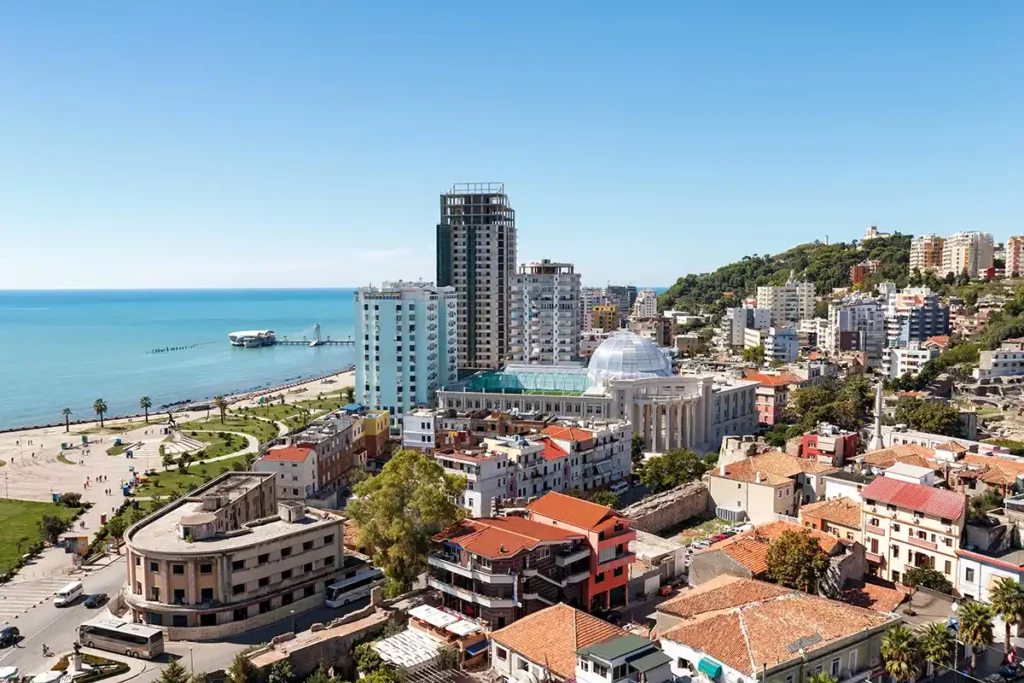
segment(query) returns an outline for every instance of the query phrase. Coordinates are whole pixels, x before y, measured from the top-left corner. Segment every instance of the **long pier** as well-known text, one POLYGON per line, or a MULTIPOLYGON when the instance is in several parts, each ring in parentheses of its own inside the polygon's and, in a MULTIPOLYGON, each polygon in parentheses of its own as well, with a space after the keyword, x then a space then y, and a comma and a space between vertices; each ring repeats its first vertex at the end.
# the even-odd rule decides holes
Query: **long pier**
POLYGON ((352 339, 334 340, 330 339, 315 340, 303 340, 281 339, 277 339, 274 345, 300 345, 310 347, 325 345, 354 345, 355 341, 352 339))

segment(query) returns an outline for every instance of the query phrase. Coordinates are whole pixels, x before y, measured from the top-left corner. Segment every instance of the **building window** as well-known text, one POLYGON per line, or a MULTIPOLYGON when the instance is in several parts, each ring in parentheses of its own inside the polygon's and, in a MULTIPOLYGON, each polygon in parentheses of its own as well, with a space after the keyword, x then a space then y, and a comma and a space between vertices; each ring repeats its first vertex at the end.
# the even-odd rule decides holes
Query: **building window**
POLYGON ((233 615, 233 621, 245 621, 248 617, 247 608, 239 608, 234 610, 233 615))
POLYGON ((691 671, 691 665, 689 661, 685 659, 680 657, 681 658, 677 658, 677 667, 684 671, 691 671))
POLYGON ((303 566, 303 572, 306 573, 312 572, 313 568, 313 563, 305 563, 303 566))
POLYGON ((899 557, 899 546, 893 544, 892 549, 892 557, 898 559, 899 557))
POLYGON ((232 563, 232 570, 236 571, 245 569, 245 560, 234 560, 232 563))
POLYGON ((265 614, 271 611, 272 607, 270 600, 266 600, 259 603, 259 614, 265 614))
POLYGON ((269 563, 269 552, 264 554, 260 554, 257 559, 258 565, 263 565, 269 563))
POLYGON ((205 564, 200 564, 200 574, 212 574, 212 564, 208 563, 203 563, 205 564))
POLYGON ((621 567, 618 567, 613 570, 613 574, 615 577, 619 577, 623 575, 623 572, 624 568, 620 566, 621 567))
POLYGON ((282 571, 281 576, 282 580, 287 580, 292 578, 293 572, 290 568, 289 570, 286 570, 282 571))
POLYGON ((973 583, 975 579, 975 572, 973 568, 965 568, 965 581, 973 583))
POLYGON ((314 546, 314 542, 312 541, 305 541, 303 544, 303 551, 305 551, 312 550, 314 546))
POLYGON ((628 663, 624 663, 613 668, 613 680, 618 680, 627 676, 629 665, 628 663))
POLYGON ((950 560, 946 560, 944 566, 944 573, 948 576, 951 572, 951 562, 950 560))
POLYGON ((232 591, 233 595, 239 595, 245 592, 246 587, 245 584, 237 584, 232 587, 232 591))
POLYGON ((330 544, 334 542, 334 536, 333 534, 329 534, 324 537, 324 544, 330 544))
POLYGON ((595 578, 595 583, 600 583, 604 582, 605 576, 605 574, 606 573, 602 572, 597 574, 595 578))
POLYGON ((264 587, 268 586, 270 581, 269 577, 263 577, 258 579, 258 586, 260 587, 264 587))
POLYGON ((185 589, 174 589, 173 594, 173 600, 174 604, 183 605, 185 602, 185 589))
POLYGON ((311 584, 304 587, 303 592, 304 597, 310 597, 314 596, 316 591, 315 586, 311 584))
POLYGON ((839 673, 840 664, 840 660, 838 657, 833 659, 832 658, 830 670, 833 677, 838 677, 839 673))
POLYGON ((500 647, 496 647, 496 655, 499 660, 503 661, 507 661, 508 651, 505 649, 500 647))
POLYGON ((523 671, 529 671, 529 662, 523 658, 519 657, 517 660, 517 669, 523 671))
POLYGON ((602 678, 607 678, 608 668, 601 664, 594 662, 593 664, 594 674, 602 678))
POLYGON ((893 532, 898 532, 902 529, 901 528, 899 524, 893 523, 892 528, 893 532))
POLYGON ((150 562, 149 566, 150 570, 150 572, 154 573, 158 573, 159 571, 159 566, 157 562, 150 562))
POLYGON ((214 597, 212 588, 201 588, 200 603, 208 603, 213 601, 214 597))
POLYGON ((151 601, 155 602, 159 602, 160 598, 160 591, 159 587, 153 586, 151 588, 151 601))
POLYGON ((333 555, 324 558, 324 562, 325 566, 330 566, 334 565, 335 561, 335 557, 333 555))

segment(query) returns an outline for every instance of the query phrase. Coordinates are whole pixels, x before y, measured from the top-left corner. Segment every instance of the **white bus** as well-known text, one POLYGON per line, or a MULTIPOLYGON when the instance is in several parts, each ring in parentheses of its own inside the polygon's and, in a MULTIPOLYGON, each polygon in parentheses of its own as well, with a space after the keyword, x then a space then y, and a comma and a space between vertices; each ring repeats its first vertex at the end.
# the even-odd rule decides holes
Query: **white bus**
POLYGON ((97 618, 83 623, 79 628, 79 642, 86 647, 101 649, 124 654, 132 657, 150 659, 157 657, 164 652, 163 632, 159 628, 112 619, 97 618))
POLYGON ((372 569, 342 580, 337 581, 327 586, 325 600, 327 606, 333 608, 339 607, 359 600, 369 596, 372 589, 384 582, 383 572, 378 569, 372 569))

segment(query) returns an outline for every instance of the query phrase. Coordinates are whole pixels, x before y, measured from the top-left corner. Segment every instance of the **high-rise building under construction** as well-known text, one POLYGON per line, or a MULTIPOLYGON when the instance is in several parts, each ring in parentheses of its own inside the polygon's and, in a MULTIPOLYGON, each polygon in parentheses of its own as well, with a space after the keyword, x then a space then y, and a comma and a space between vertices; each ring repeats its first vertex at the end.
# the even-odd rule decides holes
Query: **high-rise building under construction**
POLYGON ((440 197, 440 219, 436 233, 436 285, 455 287, 458 301, 458 365, 460 369, 477 370, 499 368, 508 354, 510 314, 509 282, 516 271, 517 244, 514 212, 502 183, 458 183, 440 197))

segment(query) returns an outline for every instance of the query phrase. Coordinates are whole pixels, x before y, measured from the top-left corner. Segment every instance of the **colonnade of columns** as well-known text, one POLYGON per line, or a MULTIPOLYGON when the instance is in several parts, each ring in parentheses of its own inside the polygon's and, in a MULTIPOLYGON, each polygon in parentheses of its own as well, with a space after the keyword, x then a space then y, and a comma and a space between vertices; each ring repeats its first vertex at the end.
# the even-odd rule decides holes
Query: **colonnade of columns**
POLYGON ((642 436, 648 449, 654 452, 663 452, 679 449, 691 449, 695 447, 694 434, 697 417, 696 407, 693 401, 679 402, 671 402, 652 400, 640 400, 633 403, 632 418, 633 432, 642 436))

